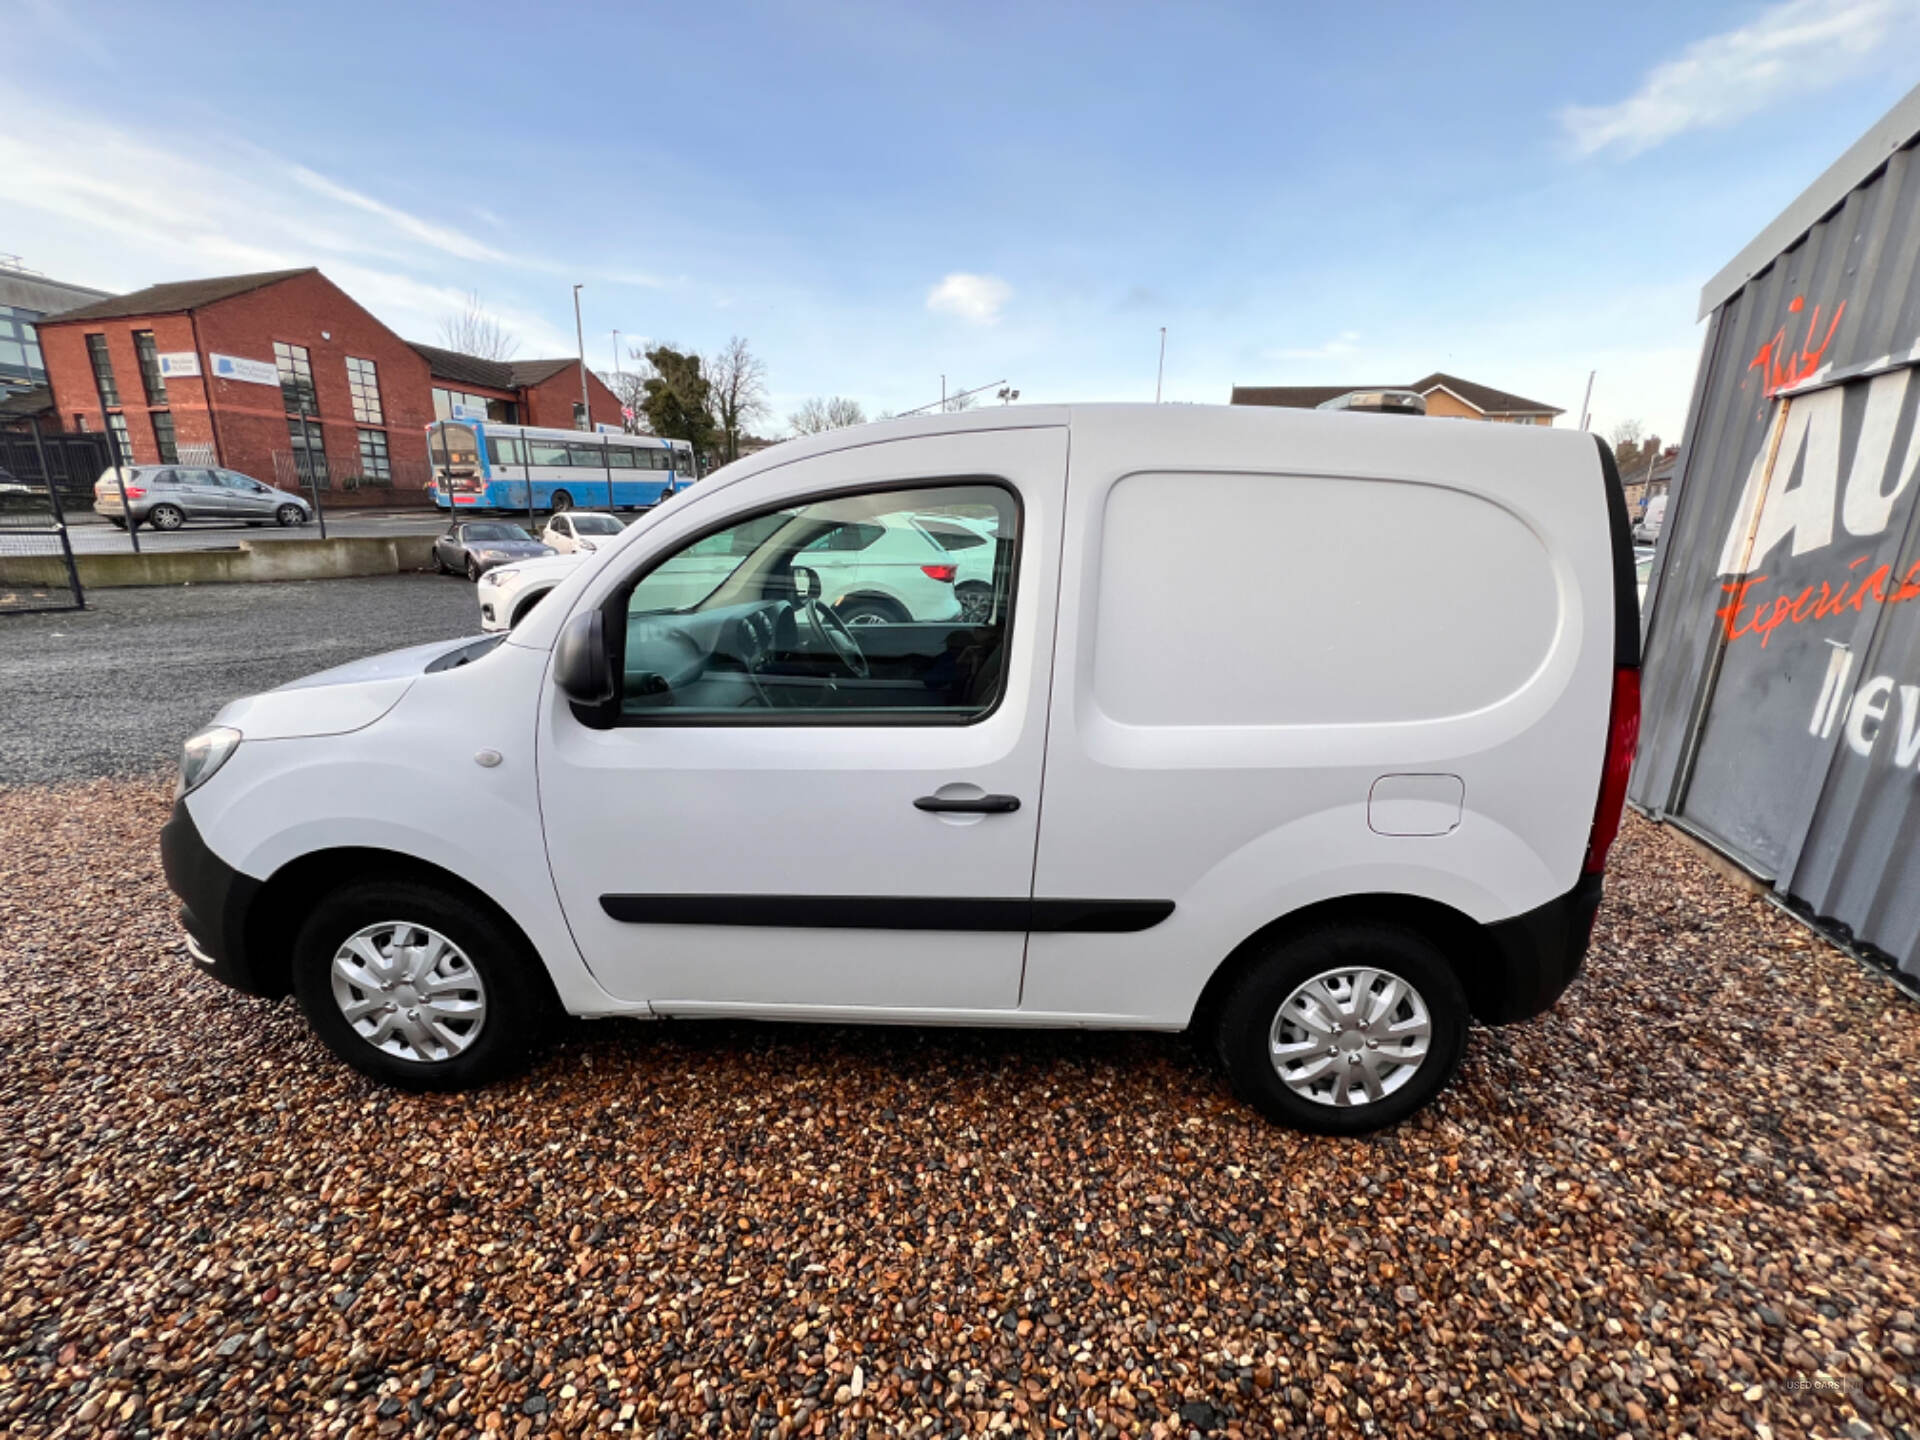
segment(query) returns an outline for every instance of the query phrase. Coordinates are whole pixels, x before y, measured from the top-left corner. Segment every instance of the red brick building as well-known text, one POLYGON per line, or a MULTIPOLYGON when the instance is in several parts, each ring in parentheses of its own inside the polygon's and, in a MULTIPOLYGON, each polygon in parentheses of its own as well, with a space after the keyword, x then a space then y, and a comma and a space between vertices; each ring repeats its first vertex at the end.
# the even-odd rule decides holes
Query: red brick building
POLYGON ((213 463, 287 485, 319 475, 337 503, 423 499, 427 479, 425 426, 460 406, 506 422, 568 428, 621 423, 620 402, 598 377, 588 375, 591 413, 582 422, 579 360, 487 361, 403 340, 314 268, 157 285, 45 318, 37 323, 55 411, 63 428, 112 431, 136 463, 213 463))

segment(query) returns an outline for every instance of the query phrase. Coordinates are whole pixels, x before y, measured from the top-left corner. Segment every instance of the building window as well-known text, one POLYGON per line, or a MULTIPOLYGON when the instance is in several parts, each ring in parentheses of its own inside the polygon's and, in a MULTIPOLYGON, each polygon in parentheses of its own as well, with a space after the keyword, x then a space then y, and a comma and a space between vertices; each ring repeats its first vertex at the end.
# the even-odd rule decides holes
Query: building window
POLYGON ((96 381, 96 386, 103 407, 117 406, 121 403, 116 384, 105 334, 90 334, 85 337, 96 381))
POLYGON ((461 405, 467 414, 462 418, 475 418, 483 409, 486 421, 508 424, 519 424, 517 402, 433 386, 432 394, 436 419, 445 420, 454 418, 452 411, 454 405, 461 405))
POLYGON ((348 357, 345 361, 354 418, 358 422, 377 425, 384 424, 375 363, 371 360, 348 357))
POLYGON ((118 411, 107 414, 108 429, 116 444, 120 463, 125 464, 135 463, 130 441, 130 435, 125 416, 118 411))
POLYGON ((168 401, 165 380, 160 371, 154 335, 149 331, 134 332, 133 336, 147 402, 150 405, 166 405, 168 401))
POLYGON ((574 428, 578 430, 589 430, 589 426, 586 406, 580 402, 574 402, 572 407, 574 428))
POLYGON ((275 341, 273 345, 276 365, 278 369, 286 412, 290 415, 316 414, 319 408, 308 351, 305 347, 275 341))
POLYGON ((46 374, 34 327, 29 321, 38 313, 0 305, 0 394, 5 394, 9 386, 25 387, 46 383, 46 374))
POLYGON ((84 413, 77 412, 73 415, 74 433, 88 433, 88 425, 87 418, 84 413))
POLYGON ((150 417, 153 428, 160 462, 168 464, 177 464, 179 460, 174 425, 170 412, 164 411, 154 411, 150 417))
POLYGON ((322 427, 315 422, 289 418, 288 426, 296 470, 301 482, 323 486, 329 482, 322 427))
POLYGON ((391 471, 386 438, 384 431, 363 429, 358 432, 362 476, 374 479, 391 479, 391 471))

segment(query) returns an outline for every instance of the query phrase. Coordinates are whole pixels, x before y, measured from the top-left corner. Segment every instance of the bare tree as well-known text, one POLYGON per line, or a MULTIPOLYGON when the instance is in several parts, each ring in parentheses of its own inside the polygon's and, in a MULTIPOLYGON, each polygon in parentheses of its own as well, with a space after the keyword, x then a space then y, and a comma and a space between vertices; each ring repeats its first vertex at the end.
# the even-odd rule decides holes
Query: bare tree
POLYGON ((1609 433, 1610 445, 1617 451, 1624 447, 1632 447, 1637 449, 1646 432, 1644 424, 1637 419, 1628 418, 1616 424, 1609 433))
POLYGON ((807 435, 867 423, 862 405, 856 400, 836 396, 828 398, 808 398, 797 411, 789 414, 788 423, 797 435, 807 435))
POLYGON ((498 320, 486 311, 477 292, 470 292, 461 311, 444 317, 440 324, 439 334, 445 348, 476 358, 499 361, 507 360, 518 350, 519 342, 498 320))
POLYGON ((943 409, 947 412, 960 412, 973 408, 977 403, 977 396, 969 393, 961 393, 949 397, 944 403, 943 409))
POLYGON ((1659 435, 1649 435, 1644 425, 1636 419, 1626 419, 1615 425, 1609 433, 1610 446, 1624 485, 1636 479, 1654 463, 1661 451, 1661 441, 1659 435))
POLYGON ((767 413, 766 390, 766 367, 763 361, 752 353, 745 338, 735 335, 719 350, 706 358, 703 368, 710 387, 710 403, 726 462, 738 459, 740 436, 751 422, 767 413))
POLYGON ((649 365, 644 371, 625 370, 618 372, 596 372, 618 398, 622 407, 625 427, 630 433, 647 433, 648 425, 644 404, 646 398, 645 381, 653 372, 649 365))

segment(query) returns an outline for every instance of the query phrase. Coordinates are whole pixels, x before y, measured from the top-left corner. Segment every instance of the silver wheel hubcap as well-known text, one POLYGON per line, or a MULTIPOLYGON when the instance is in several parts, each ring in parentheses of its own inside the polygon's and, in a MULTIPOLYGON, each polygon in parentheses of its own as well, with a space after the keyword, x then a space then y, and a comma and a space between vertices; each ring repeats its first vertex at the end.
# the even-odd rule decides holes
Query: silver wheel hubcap
POLYGON ((1280 1006, 1269 1032, 1270 1059, 1281 1080, 1299 1096, 1318 1104, 1347 1108, 1376 1102, 1397 1091, 1414 1077, 1428 1053, 1432 1032, 1431 1017, 1422 997, 1409 983, 1388 971, 1366 968, 1327 970, 1295 988, 1280 1006))
POLYGON ((444 1061, 460 1054, 478 1038, 486 1017, 486 995, 480 975, 460 948, 437 930, 403 921, 387 921, 362 928, 338 948, 331 967, 332 994, 342 1014, 366 1043, 399 1059, 422 1063, 444 1061))

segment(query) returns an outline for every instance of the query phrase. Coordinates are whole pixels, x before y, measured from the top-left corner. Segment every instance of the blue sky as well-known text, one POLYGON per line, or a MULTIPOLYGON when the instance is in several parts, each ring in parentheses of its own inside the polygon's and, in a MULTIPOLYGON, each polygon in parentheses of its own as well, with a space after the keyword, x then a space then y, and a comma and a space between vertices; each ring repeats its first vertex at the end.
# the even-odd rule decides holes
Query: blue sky
POLYGON ((521 356, 573 353, 572 283, 582 281, 589 363, 610 369, 613 331, 707 349, 744 334, 770 367, 773 434, 805 395, 848 394, 877 413, 1005 377, 1033 401, 1152 398, 1159 326, 1167 326, 1166 398, 1220 404, 1234 383, 1383 383, 1448 369, 1577 412, 1592 367, 1596 429, 1632 416, 1677 439, 1702 333, 1694 318, 1699 286, 1920 78, 1920 0, 1791 0, 1787 4, 1427 5, 568 5, 124 5, 8 0, 8 66, 0 95, 0 249, 51 275, 115 290, 193 276, 316 263, 407 337, 427 340, 470 290, 519 337, 521 356))

